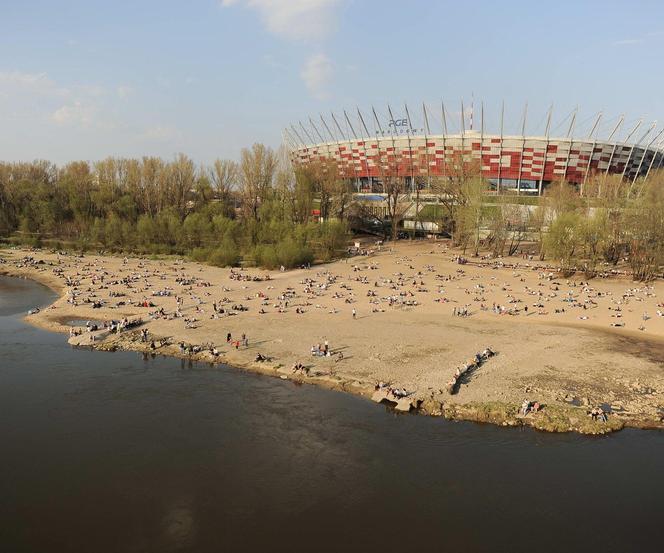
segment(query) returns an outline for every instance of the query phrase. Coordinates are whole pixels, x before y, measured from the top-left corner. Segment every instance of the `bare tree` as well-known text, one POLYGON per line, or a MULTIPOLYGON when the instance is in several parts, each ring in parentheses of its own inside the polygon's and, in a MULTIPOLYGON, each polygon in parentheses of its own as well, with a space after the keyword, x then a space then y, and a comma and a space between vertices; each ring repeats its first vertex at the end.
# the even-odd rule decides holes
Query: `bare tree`
POLYGON ((412 203, 408 196, 405 181, 403 177, 399 175, 399 166, 396 151, 381 150, 379 146, 378 163, 382 187, 385 197, 387 217, 389 218, 391 226, 391 237, 393 241, 397 239, 399 226, 403 220, 406 212, 412 203))
POLYGON ((230 201, 232 191, 237 188, 240 174, 238 162, 229 160, 216 159, 213 164, 208 170, 207 173, 215 193, 216 199, 227 205, 230 201))
POLYGON ((629 259, 634 279, 646 281, 653 279, 660 271, 662 263, 664 263, 664 193, 661 187, 663 178, 659 175, 648 183, 647 187, 641 194, 627 209, 625 220, 627 224, 629 239, 629 259))
POLYGON ((443 211, 447 216, 439 222, 442 229, 445 225, 451 235, 455 244, 459 245, 464 238, 456 233, 460 217, 459 210, 463 210, 469 203, 474 195, 477 187, 476 183, 481 180, 481 176, 479 160, 467 159, 461 154, 457 154, 445 163, 447 175, 431 179, 431 189, 438 197, 439 201, 443 207, 443 211))
POLYGON ((268 197, 271 190, 277 164, 274 150, 262 144, 254 144, 251 148, 242 150, 240 165, 240 178, 242 206, 245 217, 252 218, 257 221, 259 217, 259 207, 268 197))
POLYGON ((173 162, 169 163, 169 191, 181 218, 185 218, 187 207, 187 198, 193 190, 195 186, 197 178, 196 169, 193 160, 183 154, 178 154, 173 162))

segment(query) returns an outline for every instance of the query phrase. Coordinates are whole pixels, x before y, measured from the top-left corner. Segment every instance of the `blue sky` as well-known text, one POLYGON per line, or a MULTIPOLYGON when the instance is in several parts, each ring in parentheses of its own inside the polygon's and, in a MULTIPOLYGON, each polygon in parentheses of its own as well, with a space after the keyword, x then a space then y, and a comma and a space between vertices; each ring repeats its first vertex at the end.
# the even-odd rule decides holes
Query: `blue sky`
POLYGON ((306 117, 360 106, 367 115, 374 104, 383 120, 389 102, 396 117, 404 115, 403 103, 408 102, 413 119, 420 119, 422 100, 431 108, 434 127, 441 99, 445 99, 453 130, 458 126, 461 98, 467 110, 473 94, 477 125, 480 100, 486 104, 486 127, 496 129, 502 100, 506 103, 506 132, 516 132, 526 98, 529 103, 528 131, 542 134, 547 107, 554 103, 553 128, 564 135, 574 106, 580 105, 576 133, 587 133, 597 112, 604 110, 602 129, 606 135, 621 113, 625 113, 624 133, 643 115, 643 130, 657 117, 664 125, 664 2, 585 1, 530 2, 512 1, 438 2, 431 0, 108 0, 0 0, 3 31, 0 35, 0 160, 48 159, 61 163, 76 159, 96 160, 108 156, 174 155, 182 151, 203 164, 217 157, 236 158, 241 148, 257 141, 279 146, 283 127, 306 117))

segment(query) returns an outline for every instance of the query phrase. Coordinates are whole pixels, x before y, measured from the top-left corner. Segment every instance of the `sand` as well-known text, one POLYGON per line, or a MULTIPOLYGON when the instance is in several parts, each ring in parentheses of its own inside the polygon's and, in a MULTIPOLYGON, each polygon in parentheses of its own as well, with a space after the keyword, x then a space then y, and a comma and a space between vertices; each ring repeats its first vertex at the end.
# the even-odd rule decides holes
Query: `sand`
POLYGON ((70 332, 69 320, 101 321, 142 318, 148 331, 148 342, 141 342, 139 329, 108 336, 106 332, 85 332, 70 339, 71 344, 107 349, 132 349, 226 363, 281 377, 324 385, 371 397, 379 381, 407 392, 409 399, 425 413, 507 424, 528 424, 544 429, 602 432, 625 426, 664 427, 664 284, 659 281, 650 284, 636 283, 624 278, 566 279, 543 263, 521 258, 479 259, 460 264, 454 260, 458 254, 441 241, 402 242, 345 260, 293 271, 232 270, 172 259, 158 260, 89 255, 77 256, 29 250, 3 250, 0 272, 34 278, 54 288, 62 296, 50 307, 26 318, 29 322, 55 331, 70 332), (498 353, 466 378, 455 395, 447 394, 446 387, 457 367, 488 346, 498 353), (587 410, 598 405, 612 408, 608 424, 590 421, 587 410), (524 399, 544 404, 543 412, 522 417, 516 412, 524 399), (311 356, 311 347, 327 341, 331 357, 311 356), (182 353, 178 342, 204 347, 200 353, 182 353), (248 347, 226 343, 229 331, 234 341, 246 334, 248 347), (308 373, 291 371, 292 364, 300 362, 308 368, 308 373), (271 358, 267 363, 254 362, 257 352, 271 358), (216 356, 207 351, 213 344, 220 355, 216 356), (215 315, 212 302, 225 311, 215 315), (182 301, 178 318, 176 298, 182 301), (93 301, 101 302, 101 308, 92 308, 93 301), (247 311, 231 309, 242 304, 247 311), (154 306, 138 306, 146 300, 154 306), (161 308, 166 316, 154 316, 161 308))

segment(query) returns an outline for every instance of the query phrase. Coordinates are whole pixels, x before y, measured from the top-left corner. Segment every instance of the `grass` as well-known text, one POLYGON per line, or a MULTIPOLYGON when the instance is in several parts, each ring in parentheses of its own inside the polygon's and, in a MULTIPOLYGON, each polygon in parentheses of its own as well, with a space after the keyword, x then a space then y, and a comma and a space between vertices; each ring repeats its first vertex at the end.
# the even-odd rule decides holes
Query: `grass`
POLYGON ((475 402, 461 405, 453 404, 444 404, 443 413, 446 418, 454 420, 466 420, 496 424, 507 426, 528 425, 539 430, 551 432, 568 432, 573 431, 585 434, 602 434, 622 429, 624 425, 624 421, 614 416, 609 416, 607 422, 594 421, 586 414, 586 409, 572 406, 552 405, 545 405, 541 412, 524 417, 519 415, 519 406, 515 404, 495 402, 475 402))
POLYGON ((607 422, 596 421, 587 415, 586 408, 571 406, 551 405, 545 407, 543 411, 537 414, 532 417, 532 426, 538 429, 553 432, 575 431, 586 434, 601 434, 622 429, 624 426, 624 422, 614 416, 609 416, 607 422))

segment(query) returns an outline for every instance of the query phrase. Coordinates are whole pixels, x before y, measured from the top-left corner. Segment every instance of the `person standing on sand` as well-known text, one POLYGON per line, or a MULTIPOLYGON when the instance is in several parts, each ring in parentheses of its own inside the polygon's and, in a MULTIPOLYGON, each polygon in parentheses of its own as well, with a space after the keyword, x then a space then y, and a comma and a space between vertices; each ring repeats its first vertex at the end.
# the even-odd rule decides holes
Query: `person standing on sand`
POLYGON ((356 310, 354 307, 352 310, 352 318, 355 319, 356 319, 356 310))

